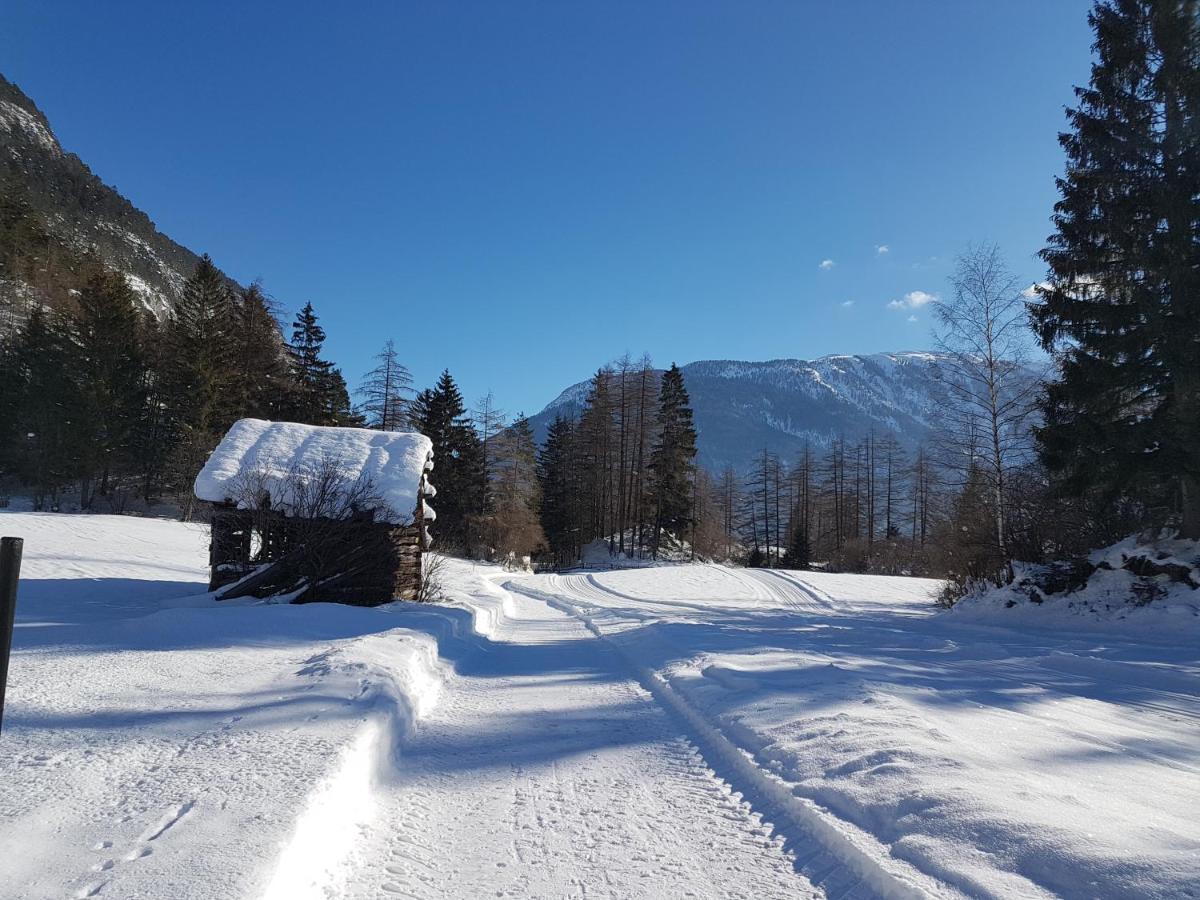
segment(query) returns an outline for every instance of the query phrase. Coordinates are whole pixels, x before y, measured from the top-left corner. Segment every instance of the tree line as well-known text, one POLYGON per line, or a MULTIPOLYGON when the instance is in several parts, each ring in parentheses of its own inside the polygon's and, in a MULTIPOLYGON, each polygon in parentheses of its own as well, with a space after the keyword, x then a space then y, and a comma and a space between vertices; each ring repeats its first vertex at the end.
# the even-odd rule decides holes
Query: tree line
POLYGON ((932 437, 925 446, 902 446, 892 434, 835 435, 788 461, 763 448, 750 471, 709 474, 696 466, 696 431, 682 373, 627 356, 595 372, 580 416, 555 419, 540 447, 523 415, 510 423, 488 395, 470 412, 450 373, 418 393, 390 341, 360 385, 355 408, 341 372, 322 355, 325 335, 310 303, 299 312, 286 339, 261 288, 236 289, 205 256, 173 315, 160 322, 140 311, 124 278, 50 240, 28 212, 0 202, 0 277, 50 280, 63 312, 34 306, 25 321, 0 321, 0 473, 29 487, 38 506, 51 506, 73 484, 84 508, 174 496, 187 506, 192 478, 229 423, 247 415, 320 424, 419 429, 435 442, 438 541, 472 555, 570 565, 599 540, 613 556, 697 555, 747 563, 949 575, 957 591, 974 578, 1005 580, 1014 562, 1067 557, 1138 531, 1167 528, 1200 539, 1200 131, 1200 35, 1193 0, 1100 0, 1091 13, 1096 61, 1060 140, 1068 158, 1046 248, 1047 281, 1030 289, 1018 283, 995 246, 972 246, 958 258, 947 299, 936 301, 939 386, 932 437))
POLYGON ((65 492, 76 494, 80 508, 122 511, 137 501, 148 505, 166 497, 180 503, 186 515, 190 508, 192 479, 232 422, 248 416, 325 425, 358 425, 362 416, 352 408, 343 374, 321 354, 326 335, 310 302, 293 321, 290 341, 284 339, 271 302, 257 283, 244 290, 232 286, 207 255, 200 260, 172 314, 160 321, 141 308, 124 275, 108 270, 97 258, 85 255, 64 271, 70 302, 54 308, 31 302, 27 317, 0 333, 0 475, 29 489, 37 509, 57 508, 65 492))

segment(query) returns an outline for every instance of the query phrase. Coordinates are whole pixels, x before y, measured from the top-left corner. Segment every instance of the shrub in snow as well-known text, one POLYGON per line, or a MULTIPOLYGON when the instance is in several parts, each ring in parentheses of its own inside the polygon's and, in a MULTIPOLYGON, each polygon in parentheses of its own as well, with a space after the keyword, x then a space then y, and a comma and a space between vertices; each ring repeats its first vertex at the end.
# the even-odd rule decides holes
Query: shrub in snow
POLYGON ((1152 612, 1168 612, 1172 615, 1200 616, 1200 542, 1168 538, 1146 541, 1131 537, 1093 553, 1086 558, 1042 564, 1015 563, 1013 581, 1001 587, 985 580, 969 582, 954 609, 977 613, 991 609, 1040 608, 1052 612, 1103 619, 1128 617, 1153 606, 1152 612))

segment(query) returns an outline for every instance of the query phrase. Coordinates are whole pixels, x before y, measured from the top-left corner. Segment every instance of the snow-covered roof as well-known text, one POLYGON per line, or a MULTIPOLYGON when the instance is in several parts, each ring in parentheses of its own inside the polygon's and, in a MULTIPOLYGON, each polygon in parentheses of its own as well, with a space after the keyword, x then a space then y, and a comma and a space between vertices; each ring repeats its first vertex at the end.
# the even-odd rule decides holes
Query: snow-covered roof
MULTIPOLYGON (((219 503, 232 502, 244 507, 254 505, 263 494, 270 495, 271 507, 292 515, 296 511, 295 482, 313 478, 335 465, 340 485, 370 485, 370 495, 378 500, 377 519, 398 524, 410 524, 418 503, 423 475, 433 467, 431 440, 424 435, 354 428, 324 427, 247 418, 237 421, 215 449, 195 481, 194 492, 198 499, 219 503)), ((432 485, 425 484, 425 497, 434 495, 432 485)), ((426 519, 433 519, 432 509, 425 508, 426 519)))

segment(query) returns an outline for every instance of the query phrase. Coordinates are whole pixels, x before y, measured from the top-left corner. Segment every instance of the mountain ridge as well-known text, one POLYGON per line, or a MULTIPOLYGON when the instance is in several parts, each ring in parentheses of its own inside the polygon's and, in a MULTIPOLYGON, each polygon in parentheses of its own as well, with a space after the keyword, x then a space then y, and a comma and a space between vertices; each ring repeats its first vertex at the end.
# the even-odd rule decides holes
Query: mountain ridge
MULTIPOLYGON (((840 437, 852 440, 873 432, 880 436, 890 435, 910 449, 926 441, 937 418, 939 384, 938 365, 946 356, 931 351, 911 350, 891 353, 859 354, 831 354, 814 359, 782 358, 760 361, 721 359, 696 361, 680 366, 692 403, 698 435, 698 463, 713 472, 729 465, 742 472, 764 447, 788 460, 800 453, 806 443, 819 451, 840 437)), ((583 410, 591 379, 568 386, 529 421, 540 441, 557 414, 576 418, 583 410)))
MULTIPOLYGON (((0 73, 0 184, 39 216, 46 231, 74 253, 94 252, 109 268, 123 272, 142 306, 160 319, 169 313, 182 295, 184 284, 195 268, 200 256, 158 230, 151 218, 93 172, 77 155, 63 149, 45 114, 21 88, 0 73)), ((0 300, 26 301, 39 293, 37 286, 10 273, 0 273, 0 300)), ((40 296, 40 302, 54 304, 54 297, 40 296)))

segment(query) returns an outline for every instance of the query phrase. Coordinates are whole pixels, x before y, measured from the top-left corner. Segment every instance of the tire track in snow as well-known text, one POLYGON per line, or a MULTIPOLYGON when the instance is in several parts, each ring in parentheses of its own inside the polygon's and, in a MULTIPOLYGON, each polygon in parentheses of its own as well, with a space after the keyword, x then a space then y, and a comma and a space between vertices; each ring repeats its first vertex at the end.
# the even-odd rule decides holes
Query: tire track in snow
POLYGON ((886 900, 919 900, 923 898, 960 896, 954 889, 893 858, 873 836, 838 818, 809 799, 798 796, 787 782, 760 766, 754 757, 695 709, 662 675, 641 665, 616 642, 607 637, 593 619, 564 596, 545 592, 511 580, 504 588, 540 601, 581 621, 596 638, 617 650, 644 688, 685 726, 691 742, 709 768, 780 833, 800 872, 832 898, 880 897, 886 900))

